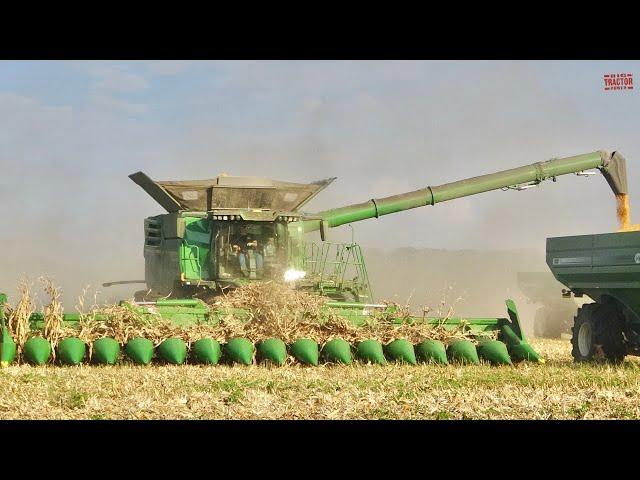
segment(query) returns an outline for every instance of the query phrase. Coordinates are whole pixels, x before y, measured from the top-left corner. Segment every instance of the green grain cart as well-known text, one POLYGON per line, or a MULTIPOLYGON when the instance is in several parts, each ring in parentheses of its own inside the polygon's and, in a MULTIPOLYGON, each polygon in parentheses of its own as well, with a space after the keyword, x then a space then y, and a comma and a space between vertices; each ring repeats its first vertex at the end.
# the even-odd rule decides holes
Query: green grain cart
MULTIPOLYGON (((311 214, 303 211, 303 206, 336 179, 332 178, 308 184, 286 182, 257 177, 219 176, 213 179, 193 181, 154 181, 142 172, 130 175, 131 179, 148 193, 167 212, 144 219, 145 289, 136 293, 134 302, 124 302, 127 308, 149 318, 163 318, 184 325, 219 321, 220 313, 201 300, 218 295, 247 283, 266 280, 287 283, 295 288, 317 293, 328 298, 325 306, 356 325, 365 323, 374 313, 396 308, 374 302, 362 251, 356 243, 336 244, 328 241, 329 229, 339 226, 494 190, 524 190, 565 174, 583 174, 590 169, 599 169, 615 193, 626 193, 625 161, 620 154, 597 151, 572 157, 555 159, 450 183, 311 214), (321 242, 310 242, 308 234, 319 231, 321 242)), ((504 318, 441 318, 413 316, 401 318, 400 323, 424 322, 450 329, 462 328, 477 335, 480 357, 499 364, 498 358, 513 360, 539 360, 538 356, 525 341, 514 302, 506 300, 508 316, 504 318), (488 345, 482 337, 491 332, 498 334, 498 340, 488 345)), ((66 313, 64 320, 69 326, 78 323, 79 315, 66 313)), ((32 329, 41 328, 43 319, 41 314, 33 314, 32 329)), ((386 353, 394 357, 394 345, 385 345, 386 353)), ((5 327, 3 345, 12 341, 5 327)), ((127 346, 127 351, 139 351, 142 340, 134 348, 127 346)), ((9 361, 12 356, 4 352, 0 360, 9 361)), ((68 342, 74 348, 80 348, 79 343, 68 342)), ((353 350, 360 351, 361 345, 353 345, 353 350)), ((476 356, 474 346, 468 357, 476 356)), ((10 352, 12 347, 8 345, 3 351, 10 352)))
POLYGON ((548 238, 546 248, 547 264, 558 281, 567 286, 563 293, 566 297, 587 295, 595 302, 582 305, 577 311, 572 330, 572 354, 576 362, 604 359, 616 363, 621 362, 627 354, 638 355, 640 350, 640 232, 612 233, 548 238))

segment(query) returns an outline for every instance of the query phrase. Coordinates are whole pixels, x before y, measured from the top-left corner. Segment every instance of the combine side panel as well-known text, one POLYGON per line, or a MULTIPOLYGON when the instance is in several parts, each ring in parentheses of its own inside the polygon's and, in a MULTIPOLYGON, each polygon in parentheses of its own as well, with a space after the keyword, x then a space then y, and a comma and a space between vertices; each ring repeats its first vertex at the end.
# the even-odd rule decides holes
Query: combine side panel
POLYGON ((148 288, 156 292, 165 294, 172 291, 176 279, 180 278, 180 249, 184 235, 184 219, 180 218, 178 214, 164 214, 146 218, 144 224, 145 241, 144 246, 145 270, 145 280, 148 288))
POLYGON ((211 280, 210 270, 211 226, 210 221, 206 219, 194 218, 185 218, 185 232, 181 247, 181 270, 186 280, 211 280))

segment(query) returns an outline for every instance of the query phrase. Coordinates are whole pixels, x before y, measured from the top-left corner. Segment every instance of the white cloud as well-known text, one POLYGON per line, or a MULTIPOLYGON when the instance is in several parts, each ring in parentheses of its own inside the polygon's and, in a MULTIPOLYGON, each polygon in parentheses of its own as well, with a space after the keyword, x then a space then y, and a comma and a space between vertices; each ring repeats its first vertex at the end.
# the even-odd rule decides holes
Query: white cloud
POLYGON ((98 109, 107 112, 115 113, 136 114, 146 113, 149 109, 149 106, 145 104, 129 102, 122 100, 110 95, 100 94, 94 94, 90 96, 89 101, 92 108, 98 109))
POLYGON ((76 70, 89 75, 93 80, 90 85, 87 98, 89 109, 106 113, 118 112, 128 114, 138 114, 149 111, 149 106, 138 102, 132 102, 125 99, 127 94, 143 91, 149 87, 149 83, 143 75, 131 71, 132 63, 123 62, 118 64, 111 62, 76 62, 72 64, 76 70))
POLYGON ((159 75, 177 75, 183 72, 193 65, 193 61, 179 60, 161 60, 157 61, 147 61, 145 64, 150 72, 159 75))
POLYGON ((113 92, 130 93, 148 88, 149 84, 145 77, 139 74, 129 71, 125 65, 105 64, 93 64, 91 63, 87 65, 87 72, 96 79, 93 88, 106 91, 113 92))

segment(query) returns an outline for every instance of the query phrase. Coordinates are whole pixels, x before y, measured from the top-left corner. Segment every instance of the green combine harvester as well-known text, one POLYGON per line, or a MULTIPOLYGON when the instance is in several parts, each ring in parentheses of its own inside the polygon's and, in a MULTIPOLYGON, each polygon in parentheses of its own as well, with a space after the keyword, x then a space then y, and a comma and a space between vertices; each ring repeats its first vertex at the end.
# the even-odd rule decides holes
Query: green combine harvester
MULTIPOLYGON (((303 206, 330 184, 335 178, 304 184, 279 181, 256 177, 237 177, 222 175, 212 179, 195 181, 155 181, 140 171, 129 176, 167 212, 144 219, 145 280, 103 284, 145 283, 147 288, 136 292, 134 300, 120 303, 135 314, 153 320, 162 319, 183 326, 215 324, 226 314, 210 306, 211 299, 253 282, 279 282, 326 298, 323 308, 347 320, 353 325, 364 325, 376 314, 393 313, 397 306, 375 303, 361 248, 355 243, 338 244, 327 241, 330 229, 360 221, 494 190, 524 190, 565 174, 589 175, 588 170, 599 169, 615 194, 626 193, 625 160, 619 153, 597 152, 551 160, 383 198, 311 214, 302 212, 303 206), (310 242, 308 233, 319 232, 321 242, 310 242)), ((384 345, 373 338, 351 345, 338 337, 320 345, 305 337, 286 345, 278 338, 267 339, 255 345, 244 338, 229 338, 222 342, 204 338, 188 346, 180 338, 169 338, 156 345, 144 338, 135 338, 122 346, 112 338, 99 338, 88 348, 80 338, 65 338, 57 344, 56 361, 66 365, 84 362, 113 363, 119 361, 121 346, 129 359, 145 365, 154 358, 171 363, 195 362, 214 363, 225 359, 246 364, 263 358, 280 365, 289 354, 301 363, 318 364, 318 358, 340 363, 350 363, 352 355, 361 360, 384 364, 386 360, 477 363, 482 360, 495 364, 510 364, 516 361, 542 361, 526 341, 514 302, 506 300, 507 316, 503 318, 475 318, 404 316, 394 320, 398 325, 423 324, 472 334, 475 341, 460 339, 447 344, 427 338, 415 345, 400 337, 384 345)), ((48 363, 52 357, 51 345, 39 332, 43 329, 44 314, 34 313, 30 318, 32 337, 21 347, 22 359, 34 364, 48 363)), ((16 346, 0 308, 3 332, 0 348, 0 361, 6 365, 16 359, 16 346)), ((63 314, 64 326, 79 326, 80 314, 63 314)))

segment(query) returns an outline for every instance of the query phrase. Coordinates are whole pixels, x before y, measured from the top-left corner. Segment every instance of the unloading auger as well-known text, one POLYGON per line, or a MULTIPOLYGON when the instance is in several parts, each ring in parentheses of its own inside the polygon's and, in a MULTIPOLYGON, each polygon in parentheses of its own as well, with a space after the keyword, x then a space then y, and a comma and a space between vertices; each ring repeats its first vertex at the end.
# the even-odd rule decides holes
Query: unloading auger
POLYGON ((504 190, 508 189, 523 190, 536 186, 542 182, 549 179, 555 182, 557 177, 568 174, 589 175, 588 170, 597 169, 602 173, 615 195, 627 194, 626 161, 619 152, 596 151, 591 153, 546 161, 462 180, 437 186, 431 186, 411 192, 377 199, 372 199, 366 202, 324 211, 317 214, 316 219, 304 221, 305 231, 312 231, 329 227, 334 227, 362 220, 378 217, 419 207, 428 206, 459 198, 499 189, 504 190))
MULTIPOLYGON (((137 291, 133 301, 121 302, 120 307, 150 324, 160 318, 181 326, 216 325, 230 314, 248 317, 242 308, 229 312, 210 306, 202 300, 253 282, 266 280, 287 283, 296 289, 315 293, 327 298, 322 309, 359 326, 381 316, 400 328, 407 325, 426 325, 466 335, 447 344, 426 336, 416 343, 400 337, 384 345, 376 338, 362 339, 351 345, 341 338, 329 338, 321 344, 310 338, 299 338, 286 344, 279 338, 262 338, 254 342, 246 338, 230 338, 220 342, 212 338, 202 338, 188 345, 183 339, 173 337, 154 342, 142 337, 127 340, 123 351, 134 363, 147 364, 155 357, 164 362, 179 364, 188 361, 212 364, 224 359, 243 364, 264 360, 281 365, 289 355, 302 363, 315 365, 321 360, 349 364, 353 358, 380 364, 392 359, 413 364, 420 361, 507 364, 520 360, 541 361, 540 357, 526 342, 514 302, 506 300, 508 318, 460 318, 395 315, 399 307, 374 302, 361 248, 355 243, 339 244, 327 242, 329 228, 494 190, 523 190, 565 174, 589 175, 592 169, 599 169, 616 195, 627 194, 625 159, 617 152, 596 151, 582 155, 545 161, 521 167, 312 214, 303 213, 300 209, 336 178, 331 178, 308 184, 285 182, 256 177, 234 177, 223 175, 203 181, 154 181, 140 171, 129 176, 168 212, 144 219, 145 290, 137 291), (322 243, 307 242, 307 233, 319 231, 322 243)), ((52 345, 42 334, 44 315, 37 312, 30 317, 31 337, 17 348, 1 307, 0 320, 3 326, 0 347, 0 363, 9 364, 18 356, 29 363, 42 364, 52 361, 52 345)), ((115 338, 99 338, 90 345, 75 336, 56 341, 57 362, 75 365, 87 360, 108 365, 119 361, 121 345, 115 338)), ((63 314, 64 326, 78 327, 83 317, 78 314, 63 314)), ((94 319, 103 320, 110 314, 101 312, 94 319)), ((7 297, 0 297, 1 306, 7 297)))

